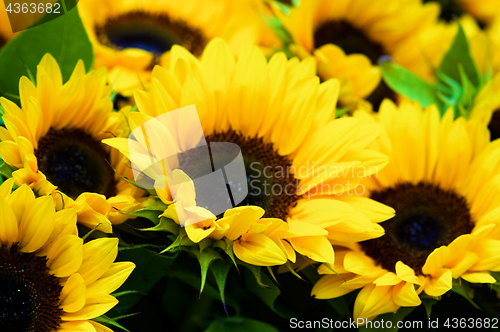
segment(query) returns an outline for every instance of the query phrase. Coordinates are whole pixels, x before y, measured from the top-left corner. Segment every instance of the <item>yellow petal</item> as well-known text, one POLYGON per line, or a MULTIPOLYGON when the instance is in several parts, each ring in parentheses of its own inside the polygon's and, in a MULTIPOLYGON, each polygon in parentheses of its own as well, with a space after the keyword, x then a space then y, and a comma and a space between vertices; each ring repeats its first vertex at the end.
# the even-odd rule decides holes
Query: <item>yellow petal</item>
POLYGON ((436 249, 428 256, 424 265, 422 268, 422 272, 425 274, 432 275, 443 268, 444 265, 450 254, 450 250, 445 246, 441 246, 441 247, 436 249))
POLYGON ((18 189, 13 192, 7 200, 9 203, 18 221, 21 221, 26 207, 31 205, 35 200, 35 196, 32 189, 25 184, 22 184, 18 189))
POLYGON ((84 306, 86 302, 87 297, 86 292, 86 286, 84 280, 80 274, 72 274, 67 280, 63 287, 61 291, 59 303, 59 307, 64 311, 69 313, 74 312, 81 310, 84 306))
POLYGON ((478 272, 476 273, 467 273, 462 275, 461 277, 465 280, 472 283, 496 283, 496 279, 487 272, 478 272))
POLYGON ((359 293, 356 299, 354 307, 354 319, 363 318, 367 319, 385 313, 396 311, 399 307, 392 299, 392 286, 380 286, 370 285, 363 288, 359 293))
POLYGON ((14 243, 17 242, 18 234, 18 223, 15 215, 11 208, 8 204, 6 200, 1 196, 0 197, 0 242, 8 248, 14 243))
POLYGON ((420 283, 418 278, 415 274, 414 270, 412 268, 405 264, 400 261, 399 260, 396 264, 395 269, 396 267, 396 273, 398 277, 399 278, 405 281, 413 283, 418 284, 420 283))
POLYGON ((452 275, 451 270, 447 269, 441 269, 441 271, 436 271, 435 276, 431 277, 429 282, 425 284, 425 288, 424 289, 425 293, 431 296, 440 296, 442 295, 452 288, 452 275))
POLYGON ((51 196, 45 196, 37 199, 30 205, 26 206, 19 228, 20 251, 27 253, 33 252, 41 248, 48 240, 53 230, 55 222, 55 210, 53 200, 51 196))
POLYGON ((76 272, 81 266, 83 255, 83 240, 75 235, 66 235, 53 242, 47 249, 47 264, 50 273, 60 278, 66 277, 76 272))
POLYGON ((92 325, 95 329, 96 332, 113 332, 113 330, 103 325, 93 321, 87 321, 92 324, 92 325))
POLYGON ((77 321, 73 322, 62 322, 56 331, 61 332, 96 332, 96 330, 93 325, 91 321, 77 321))
POLYGON ((229 210, 224 213, 224 217, 229 217, 234 215, 235 218, 231 220, 230 226, 225 235, 225 237, 231 240, 235 240, 248 230, 250 224, 261 218, 265 212, 262 208, 255 206, 244 206, 240 207, 237 207, 229 210))
POLYGON ((314 286, 310 295, 318 299, 327 299, 336 298, 346 294, 353 290, 349 288, 343 288, 340 286, 344 283, 346 279, 348 280, 347 276, 333 275, 327 275, 319 279, 314 286))
POLYGON ((393 291, 393 296, 395 304, 406 307, 417 306, 421 304, 421 301, 416 291, 413 283, 403 282, 398 285, 394 286, 393 291))
POLYGON ((281 265, 287 262, 287 258, 286 253, 283 252, 276 243, 266 236, 262 234, 243 234, 240 239, 236 240, 233 245, 233 250, 236 256, 241 260, 252 265, 263 266, 268 266, 281 265))
POLYGON ((306 236, 304 237, 298 237, 289 239, 290 243, 295 250, 303 255, 308 257, 317 262, 325 262, 334 265, 334 252, 333 248, 331 244, 325 236, 306 236))
POLYGON ((135 264, 131 262, 118 262, 112 264, 110 268, 97 280, 91 284, 87 288, 87 296, 95 294, 109 294, 113 292, 121 286, 132 272, 135 268, 135 264))
POLYGON ((117 256, 118 248, 118 238, 99 238, 86 243, 83 247, 83 261, 78 273, 80 273, 85 280, 86 284, 89 285, 95 281, 107 271, 117 256))
POLYGON ((61 318, 64 321, 74 321, 91 319, 100 316, 104 314, 112 308, 118 303, 117 299, 110 295, 96 294, 88 297, 84 307, 80 310, 76 312, 72 313, 62 313, 61 318))

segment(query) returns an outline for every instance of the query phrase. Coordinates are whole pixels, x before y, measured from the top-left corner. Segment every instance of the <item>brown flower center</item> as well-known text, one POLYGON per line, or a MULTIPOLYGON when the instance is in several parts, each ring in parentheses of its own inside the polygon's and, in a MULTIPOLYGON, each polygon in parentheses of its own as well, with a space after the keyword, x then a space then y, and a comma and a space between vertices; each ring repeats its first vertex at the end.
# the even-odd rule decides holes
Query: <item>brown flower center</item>
MULTIPOLYGON (((227 189, 234 201, 242 202, 238 206, 254 205, 262 207, 265 211, 265 218, 279 218, 286 221, 290 209, 295 206, 300 196, 297 195, 298 183, 291 171, 291 161, 288 157, 278 154, 272 143, 265 143, 262 138, 254 137, 247 137, 233 130, 222 132, 215 132, 205 138, 208 143, 227 142, 236 144, 241 150, 245 166, 246 176, 245 183, 232 181, 227 185, 227 189), (244 195, 244 186, 248 187, 248 195, 244 195)), ((200 166, 202 161, 190 152, 179 155, 180 168, 184 170, 192 179, 205 175, 206 171, 200 166)), ((197 206, 205 206, 203 197, 196 196, 197 206)), ((213 195, 221 195, 220 202, 225 202, 226 193, 220 193, 214 192, 213 195)), ((227 162, 232 161, 232 152, 228 150, 227 162)), ((225 154, 219 150, 218 154, 225 154)))
POLYGON ((2 246, 0 250, 0 330, 12 332, 46 332, 55 330, 60 324, 62 311, 59 307, 59 298, 62 288, 57 277, 49 274, 45 258, 19 252, 17 243, 9 248, 2 246))
POLYGON ((376 191, 371 194, 371 198, 392 207, 396 210, 396 217, 381 223, 385 230, 386 234, 379 238, 362 242, 360 244, 365 253, 386 269, 395 273, 395 265, 399 260, 413 268, 419 275, 428 256, 434 249, 447 245, 459 236, 471 232, 474 226, 465 198, 450 190, 444 190, 437 186, 429 183, 420 182, 419 184, 403 183, 380 191, 376 191))
POLYGON ((84 192, 92 192, 102 194, 108 197, 116 195, 116 183, 113 170, 107 162, 110 158, 109 152, 105 151, 102 144, 93 137, 80 129, 66 129, 56 130, 51 128, 47 134, 38 141, 38 148, 35 152, 38 162, 40 171, 45 174, 48 180, 59 188, 63 192, 74 199, 84 192))
MULTIPOLYGON (((369 58, 373 65, 377 64, 380 57, 387 54, 383 45, 373 40, 360 29, 345 21, 332 20, 320 25, 316 30, 314 34, 314 45, 316 49, 327 44, 334 44, 341 48, 347 55, 352 54, 362 54, 369 58)), ((381 80, 377 88, 366 98, 373 106, 375 111, 377 111, 382 100, 386 97, 396 102, 396 94, 381 80)))
POLYGON ((191 26, 183 21, 171 19, 168 15, 158 14, 136 11, 112 18, 103 25, 96 27, 96 34, 101 44, 117 49, 134 48, 142 49, 152 53, 157 57, 163 53, 170 50, 174 44, 181 45, 197 56, 201 55, 204 48, 208 41, 200 29, 191 26))

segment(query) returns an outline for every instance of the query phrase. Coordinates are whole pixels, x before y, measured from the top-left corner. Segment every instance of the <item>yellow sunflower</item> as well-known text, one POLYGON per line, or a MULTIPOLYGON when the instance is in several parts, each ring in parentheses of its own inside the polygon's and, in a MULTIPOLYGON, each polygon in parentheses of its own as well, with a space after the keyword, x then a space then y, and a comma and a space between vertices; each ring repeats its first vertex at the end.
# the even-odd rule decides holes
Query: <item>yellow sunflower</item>
POLYGON ((112 330, 91 320, 104 314, 119 302, 111 295, 128 277, 136 265, 131 262, 114 263, 118 249, 118 239, 102 238, 85 243, 79 238, 76 223, 76 212, 72 210, 55 211, 53 200, 50 196, 35 197, 34 192, 25 184, 12 192, 13 179, 9 179, 0 186, 0 244, 0 301, 2 305, 2 311, 0 315, 0 331, 84 331, 99 332, 112 330))
MULTIPOLYGON (((366 98, 377 108, 384 97, 396 98, 393 92, 382 82, 377 62, 380 57, 386 55, 393 57, 398 62, 412 70, 414 61, 414 53, 420 54, 421 44, 407 42, 435 23, 439 9, 437 4, 422 4, 417 0, 393 0, 389 1, 345 0, 337 1, 321 0, 301 1, 299 8, 291 8, 289 16, 276 8, 275 12, 292 37, 293 43, 290 47, 293 52, 302 58, 314 54, 318 67, 318 75, 324 79, 335 77, 341 79, 340 103, 344 106, 357 103, 360 99, 366 98)), ((425 37, 420 42, 425 44, 429 42, 429 38, 425 37)))
MULTIPOLYGON (((476 19, 484 24, 487 24, 493 21, 498 15, 498 8, 500 8, 500 0, 430 0, 440 4, 441 10, 440 18, 450 21, 457 17, 461 16, 462 14, 467 13, 471 15, 476 19)), ((422 2, 429 2, 429 0, 425 0, 422 2)))
POLYGON ((105 67, 109 69, 109 79, 115 89, 125 95, 131 95, 134 89, 141 89, 149 81, 151 69, 163 57, 168 57, 169 51, 174 44, 182 45, 198 57, 209 40, 217 36, 223 37, 229 42, 233 51, 238 52, 245 43, 259 44, 265 47, 276 47, 280 42, 270 31, 260 18, 254 0, 248 0, 237 2, 222 0, 181 2, 174 0, 161 1, 151 0, 141 1, 89 0, 78 3, 81 17, 94 49, 96 68, 105 67))
POLYGON ((124 221, 123 217, 116 209, 130 210, 140 205, 136 199, 142 195, 143 191, 123 181, 113 170, 114 168, 125 176, 132 176, 131 171, 123 163, 123 156, 117 151, 111 151, 107 146, 100 144, 101 139, 115 136, 128 135, 124 112, 114 112, 110 97, 111 89, 106 83, 105 69, 85 73, 83 62, 78 63, 69 81, 63 84, 59 66, 51 55, 46 54, 37 68, 36 84, 23 76, 20 81, 20 92, 21 108, 5 98, 0 99, 5 114, 3 118, 6 128, 0 128, 0 155, 5 162, 18 170, 12 173, 18 185, 27 184, 40 194, 51 194, 67 208, 74 207, 78 212, 78 221, 91 228, 97 227, 104 232, 111 232, 111 223, 119 223, 124 221), (68 197, 55 194, 56 187, 68 197))
POLYGON ((156 66, 152 71, 151 91, 136 91, 135 98, 139 112, 129 113, 129 123, 132 130, 171 111, 194 104, 199 116, 206 141, 233 143, 240 147, 247 174, 247 186, 236 182, 229 184, 236 201, 242 201, 237 207, 217 216, 207 209, 209 197, 196 195, 189 179, 198 177, 203 168, 202 163, 187 155, 180 156, 176 165, 170 168, 166 162, 158 168, 148 166, 152 157, 159 161, 163 152, 155 147, 164 145, 179 149, 196 143, 203 138, 189 135, 190 142, 172 140, 175 135, 166 127, 156 126, 158 140, 147 143, 140 137, 136 143, 124 138, 111 138, 103 141, 129 156, 133 153, 144 154, 134 165, 142 173, 154 181, 157 195, 167 204, 171 204, 173 195, 165 184, 165 174, 172 172, 182 185, 174 190, 182 192, 175 211, 170 206, 164 214, 175 220, 181 216, 185 219, 196 218, 202 221, 185 227, 188 237, 195 243, 207 238, 216 241, 226 238, 231 243, 237 256, 241 259, 256 265, 274 265, 296 260, 294 250, 319 262, 333 262, 333 250, 328 240, 339 240, 347 237, 358 240, 381 236, 384 230, 376 223, 392 217, 393 210, 362 196, 352 204, 337 198, 337 195, 352 188, 364 178, 388 162, 385 155, 365 148, 379 135, 381 128, 376 124, 362 125, 359 120, 352 118, 333 120, 339 85, 337 79, 320 83, 316 73, 314 59, 310 58, 300 61, 296 58, 288 60, 284 53, 277 53, 267 62, 263 53, 255 46, 246 48, 236 60, 227 43, 219 38, 209 43, 199 60, 184 48, 175 45, 171 51, 169 69, 156 66), (243 187, 248 187, 248 195, 238 196, 243 187))
POLYGON ((334 268, 340 275, 336 275, 322 266, 318 272, 328 274, 319 280, 312 290, 312 295, 320 299, 334 298, 361 288, 354 306, 354 317, 371 319, 380 314, 395 311, 400 307, 418 306, 421 302, 419 295, 423 292, 428 296, 439 297, 452 288, 453 280, 460 279, 473 283, 492 283, 496 281, 487 271, 500 271, 500 197, 499 184, 500 140, 489 144, 489 135, 484 125, 477 121, 460 117, 454 120, 452 110, 448 111, 441 120, 438 110, 433 105, 424 110, 415 104, 403 103, 398 109, 392 102, 385 100, 379 113, 376 117, 357 112, 354 117, 385 125, 386 131, 371 147, 390 156, 390 164, 376 175, 361 183, 366 189, 369 197, 395 208, 397 216, 381 224, 385 230, 385 235, 376 239, 351 243, 336 243, 336 261, 334 268))

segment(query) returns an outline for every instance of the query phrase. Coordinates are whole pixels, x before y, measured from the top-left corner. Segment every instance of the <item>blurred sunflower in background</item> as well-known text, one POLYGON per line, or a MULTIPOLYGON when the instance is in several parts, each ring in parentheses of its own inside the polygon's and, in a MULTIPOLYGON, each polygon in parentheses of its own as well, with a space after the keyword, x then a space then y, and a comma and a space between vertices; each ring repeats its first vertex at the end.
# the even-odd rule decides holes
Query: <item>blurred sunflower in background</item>
POLYGON ((437 107, 431 106, 424 110, 416 104, 404 103, 398 108, 391 101, 384 101, 378 116, 371 116, 363 112, 356 113, 355 117, 371 122, 382 123, 386 129, 379 140, 369 147, 390 156, 390 163, 375 177, 366 179, 363 183, 368 190, 368 197, 395 208, 395 217, 381 224, 385 230, 385 235, 376 239, 336 245, 336 269, 338 276, 321 266, 318 272, 327 274, 313 288, 312 295, 319 299, 334 298, 360 288, 354 307, 354 316, 371 319, 380 314, 396 311, 400 307, 409 307, 421 305, 421 297, 438 297, 449 291, 455 283, 465 282, 476 283, 496 283, 489 271, 500 271, 500 211, 497 205, 500 199, 499 182, 500 142, 489 143, 489 134, 481 122, 460 117, 455 120, 450 109, 441 120, 437 107))
POLYGON ((91 228, 95 227, 109 234, 112 230, 110 222, 119 223, 125 220, 113 207, 127 211, 140 205, 137 199, 142 196, 143 191, 125 182, 114 172, 113 168, 125 176, 132 171, 126 165, 121 154, 100 143, 101 139, 116 136, 128 135, 128 130, 123 113, 114 112, 111 99, 111 87, 106 84, 105 68, 86 74, 82 60, 78 63, 69 81, 63 84, 61 72, 57 63, 51 55, 46 54, 37 68, 36 82, 32 82, 25 76, 20 79, 20 108, 14 103, 4 98, 0 99, 5 114, 2 118, 6 127, 0 127, 0 154, 6 163, 17 170, 12 173, 17 185, 26 184, 33 188, 39 195, 51 194, 66 207, 75 207, 79 213, 78 221, 91 228), (56 187, 65 195, 56 194, 56 187))
POLYGON ((291 8, 288 15, 274 5, 275 12, 291 37, 291 51, 302 58, 313 54, 317 63, 319 76, 324 79, 335 77, 341 80, 341 89, 339 101, 342 107, 356 108, 365 98, 376 110, 384 97, 396 100, 396 94, 381 81, 381 74, 376 62, 383 56, 391 56, 398 62, 412 70, 415 54, 419 54, 423 43, 431 43, 425 48, 432 50, 435 38, 421 38, 421 43, 415 43, 413 38, 420 37, 420 33, 436 24, 440 6, 436 4, 428 4, 422 5, 420 1, 414 0, 373 1, 355 0, 329 1, 325 0, 301 1, 298 8, 291 8))
POLYGON ((181 45, 197 56, 201 54, 208 41, 218 36, 228 41, 232 50, 238 54, 244 44, 257 44, 266 47, 279 47, 280 41, 261 20, 253 0, 247 0, 236 3, 227 0, 179 2, 174 0, 160 1, 149 0, 143 1, 111 1, 85 0, 78 4, 82 20, 94 48, 95 59, 94 68, 105 67, 109 69, 109 80, 115 90, 126 96, 131 96, 133 89, 144 89, 150 78, 151 69, 163 58, 167 57, 173 45, 181 45))
MULTIPOLYGON (((236 60, 227 43, 219 38, 209 43, 199 60, 185 48, 174 46, 171 51, 169 69, 156 66, 153 71, 150 92, 136 91, 135 96, 139 112, 129 114, 129 124, 133 129, 160 115, 195 103, 207 142, 225 142, 234 143, 241 148, 248 179, 249 194, 238 207, 227 211, 217 219, 210 211, 198 209, 207 206, 203 201, 204 197, 196 197, 191 186, 185 185, 186 213, 206 215, 206 222, 186 226, 187 236, 196 243, 208 237, 216 241, 224 237, 234 242, 235 252, 240 259, 256 265, 276 265, 295 260, 294 250, 318 262, 333 262, 333 251, 329 241, 345 238, 364 240, 381 236, 384 230, 377 223, 392 217, 392 209, 366 198, 361 198, 352 204, 336 197, 353 187, 377 168, 382 168, 387 162, 385 155, 365 148, 381 133, 378 124, 362 125, 356 118, 333 120, 339 85, 337 80, 328 80, 321 84, 315 74, 315 61, 311 58, 300 61, 296 58, 287 61, 285 54, 277 53, 267 62, 263 53, 256 47, 245 49, 236 60), (248 236, 248 244, 244 243, 247 234, 258 233, 275 239, 287 255, 276 261, 259 260, 254 257, 271 251, 263 245, 268 241, 256 241, 260 236, 248 236), (253 249, 244 251, 247 256, 237 254, 238 246, 253 249), (269 189, 275 184, 283 190, 277 195, 269 189), (281 225, 282 232, 269 230, 281 225), (367 216, 368 211, 377 211, 367 216), (269 219, 260 221, 261 216, 269 219), (339 176, 343 169, 345 176, 339 176)), ((155 172, 144 172, 155 181, 156 193, 164 203, 171 204, 172 200, 165 182, 165 169, 160 168, 155 172)), ((129 141, 124 138, 112 138, 103 141, 130 157, 129 141)), ((202 168, 191 158, 186 158, 187 167, 182 167, 190 178, 196 178, 202 168)), ((168 130, 157 132, 163 143, 172 146, 168 130)), ((231 193, 238 195, 240 184, 232 184, 231 193)), ((175 214, 167 210, 164 215, 176 219, 175 214)), ((151 158, 145 151, 144 160, 151 158)), ((188 143, 178 142, 182 147, 188 143)))
POLYGON ((13 179, 9 179, 0 186, 0 208, 1 212, 0 244, 0 289, 2 309, 0 316, 0 330, 5 331, 113 331, 108 328, 92 320, 106 313, 118 303, 115 297, 109 294, 122 285, 136 265, 131 262, 114 263, 118 250, 118 239, 102 238, 85 243, 79 238, 76 223, 76 212, 72 210, 55 211, 54 203, 50 196, 35 197, 34 191, 26 185, 22 185, 11 194, 13 179))
POLYGON ((450 21, 466 13, 471 15, 483 25, 487 25, 493 21, 498 15, 498 8, 500 8, 500 0, 423 0, 423 3, 432 2, 438 3, 442 9, 441 10, 440 18, 450 21))

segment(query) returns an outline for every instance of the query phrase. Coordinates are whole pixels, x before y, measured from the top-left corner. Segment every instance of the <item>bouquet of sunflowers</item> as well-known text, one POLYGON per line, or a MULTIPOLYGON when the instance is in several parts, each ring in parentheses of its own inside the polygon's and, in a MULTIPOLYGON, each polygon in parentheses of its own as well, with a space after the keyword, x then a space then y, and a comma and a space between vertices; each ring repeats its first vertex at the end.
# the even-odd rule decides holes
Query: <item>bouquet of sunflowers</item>
POLYGON ((295 0, 287 1, 269 0, 80 0, 0 1, 0 332, 208 331, 384 330, 498 329, 500 325, 500 10, 500 0, 295 0))

